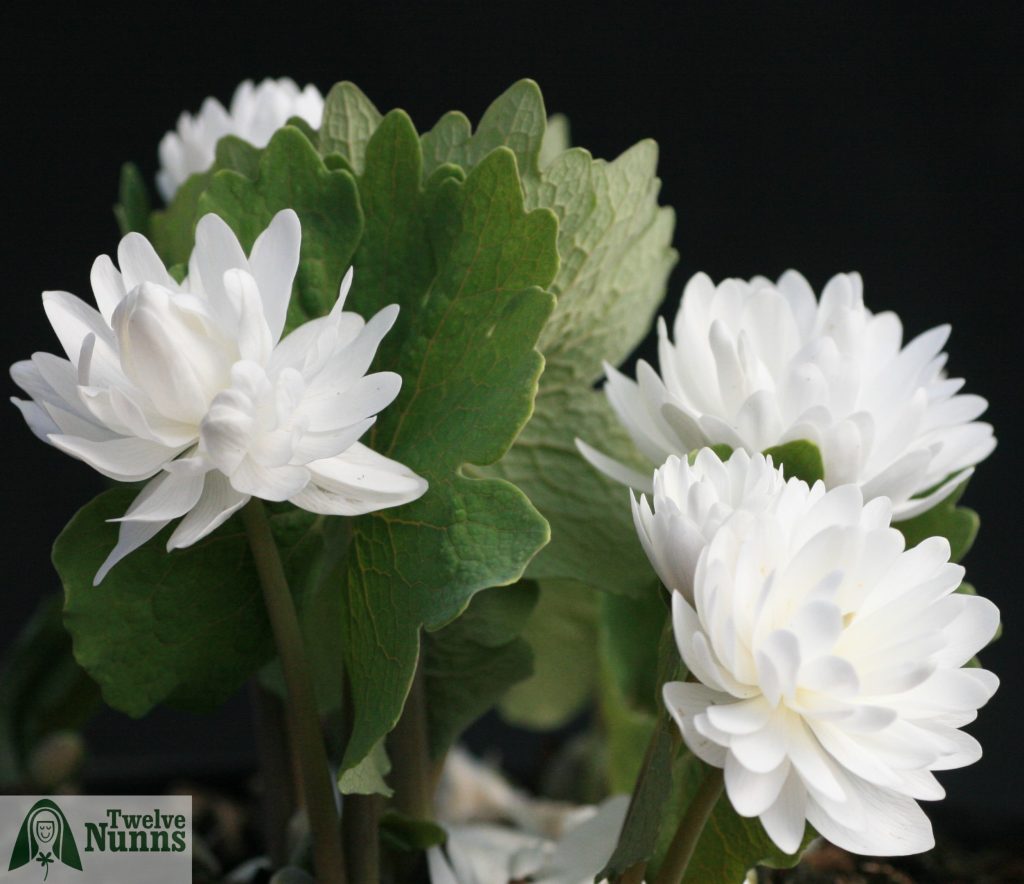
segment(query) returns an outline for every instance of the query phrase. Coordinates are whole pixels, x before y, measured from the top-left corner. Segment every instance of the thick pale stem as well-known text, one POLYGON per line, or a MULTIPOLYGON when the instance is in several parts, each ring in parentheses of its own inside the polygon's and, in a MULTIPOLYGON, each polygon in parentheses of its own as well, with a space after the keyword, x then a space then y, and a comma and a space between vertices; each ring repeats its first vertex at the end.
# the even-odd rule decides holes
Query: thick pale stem
POLYGON ((707 822, 723 790, 724 778, 722 769, 711 767, 708 771, 678 828, 654 884, 682 884, 688 865, 707 822))
POLYGON ((394 805, 401 812, 416 819, 432 819, 432 786, 433 778, 429 758, 427 710, 421 651, 421 658, 401 718, 389 738, 393 768, 391 781, 395 790, 394 805))
POLYGON ((293 600, 262 501, 254 498, 241 510, 262 587, 264 600, 284 674, 287 692, 286 703, 290 742, 299 763, 301 786, 313 841, 316 877, 319 884, 347 884, 347 879, 333 784, 301 633, 293 600))

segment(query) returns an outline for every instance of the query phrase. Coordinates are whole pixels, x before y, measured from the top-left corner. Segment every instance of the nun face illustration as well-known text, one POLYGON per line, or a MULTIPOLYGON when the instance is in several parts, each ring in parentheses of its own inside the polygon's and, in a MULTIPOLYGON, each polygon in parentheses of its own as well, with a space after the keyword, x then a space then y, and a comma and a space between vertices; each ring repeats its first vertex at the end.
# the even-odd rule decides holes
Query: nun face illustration
POLYGON ((53 839, 56 833, 59 824, 55 814, 50 811, 43 811, 38 814, 34 823, 34 833, 38 842, 43 845, 48 845, 53 839))

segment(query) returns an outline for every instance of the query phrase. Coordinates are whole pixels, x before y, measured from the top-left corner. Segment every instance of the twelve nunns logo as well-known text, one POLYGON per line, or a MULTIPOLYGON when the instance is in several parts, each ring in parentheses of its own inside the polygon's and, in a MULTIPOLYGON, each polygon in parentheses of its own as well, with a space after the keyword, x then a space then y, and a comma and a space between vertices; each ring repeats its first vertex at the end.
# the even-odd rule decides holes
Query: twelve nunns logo
POLYGON ((83 870, 74 836, 65 816, 56 803, 48 799, 41 799, 33 806, 22 823, 9 864, 9 870, 17 869, 35 860, 42 864, 44 882, 48 877, 50 863, 59 862, 73 869, 83 870))
MULTIPOLYGON (((106 808, 104 821, 85 821, 85 843, 82 853, 138 854, 155 853, 181 853, 187 850, 188 820, 184 814, 159 812, 129 813, 117 808, 106 808)), ((42 864, 43 880, 47 880, 51 864, 60 863, 69 868, 83 871, 82 859, 73 831, 60 807, 51 799, 40 799, 30 810, 22 823, 10 860, 9 870, 16 870, 34 861, 42 864)))

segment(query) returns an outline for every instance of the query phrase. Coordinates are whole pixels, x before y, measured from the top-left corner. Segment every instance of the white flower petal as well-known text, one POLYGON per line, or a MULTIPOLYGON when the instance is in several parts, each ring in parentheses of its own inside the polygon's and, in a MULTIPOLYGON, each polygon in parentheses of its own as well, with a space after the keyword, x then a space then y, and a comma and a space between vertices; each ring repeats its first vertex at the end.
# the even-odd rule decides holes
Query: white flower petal
POLYGON ((931 849, 934 845, 931 824, 915 800, 861 781, 853 780, 866 810, 864 817, 866 824, 862 830, 854 830, 838 824, 833 815, 823 812, 813 798, 807 805, 807 819, 821 835, 839 847, 855 853, 869 855, 898 856, 920 853, 931 849))
POLYGON ((600 472, 612 479, 639 491, 651 493, 653 488, 650 476, 623 464, 606 455, 579 439, 575 439, 577 449, 587 462, 600 472))
MULTIPOLYGON (((123 237, 118 246, 118 259, 122 289, 122 295, 145 282, 155 283, 172 291, 178 289, 178 285, 170 275, 148 239, 140 234, 132 232, 123 237)), ((107 290, 103 299, 109 304, 113 299, 108 296, 117 292, 111 272, 114 268, 99 263, 104 259, 100 258, 94 268, 94 276, 107 290)), ((108 321, 121 298, 110 306, 109 311, 104 309, 103 304, 99 304, 101 311, 108 321)), ((94 283, 94 292, 99 303, 100 297, 94 283)), ((109 257, 106 261, 109 266, 109 257)))
POLYGON ((187 282, 190 291, 204 294, 214 315, 218 317, 227 329, 233 328, 236 318, 224 286, 224 275, 230 270, 240 269, 251 273, 250 265, 234 233, 224 220, 213 214, 206 214, 197 222, 195 234, 195 246, 189 261, 189 271, 187 282))
POLYGON ((119 303, 125 296, 127 291, 121 274, 113 264, 109 256, 101 255, 94 262, 90 276, 90 280, 97 306, 104 320, 109 324, 113 313, 119 303))
POLYGON ((202 493, 197 503, 179 524, 168 540, 167 550, 188 547, 213 531, 222 524, 235 512, 248 502, 251 497, 236 491, 222 474, 216 471, 212 471, 206 474, 202 493))
POLYGON ((360 422, 377 414, 393 402, 400 392, 403 379, 395 372, 377 372, 362 377, 342 391, 325 383, 320 376, 310 387, 303 398, 300 413, 309 419, 308 429, 313 432, 333 431, 360 422))
POLYGON ((729 753, 726 758, 725 769, 725 786, 731 803, 738 814, 747 817, 754 817, 766 812, 776 801, 790 771, 790 763, 785 759, 775 769, 766 773, 754 772, 742 765, 733 754, 729 753))
POLYGON ((290 498, 296 505, 314 512, 342 515, 356 515, 396 506, 416 500, 427 491, 428 482, 403 465, 379 454, 358 442, 336 457, 310 463, 309 470, 312 477, 310 485, 290 498))
POLYGON ((203 489, 204 476, 195 474, 183 474, 165 473, 150 481, 122 517, 112 520, 116 522, 134 521, 157 522, 164 524, 187 513, 198 501, 203 489))
POLYGON ((153 476, 169 460, 178 454, 183 448, 170 448, 155 442, 134 438, 117 438, 104 441, 92 441, 84 438, 66 435, 54 435, 50 437, 51 443, 66 453, 83 461, 105 476, 120 481, 136 481, 153 476))
POLYGON ((292 209, 285 209, 276 214, 267 228, 256 240, 250 254, 249 263, 263 302, 263 311, 274 344, 279 340, 284 327, 294 279, 298 267, 301 238, 301 226, 298 217, 292 209))
POLYGON ((168 523, 156 521, 127 521, 120 524, 118 541, 114 548, 103 563, 94 578, 93 585, 98 586, 114 566, 130 553, 139 548, 158 533, 168 523))
POLYGON ((803 840, 807 810, 807 794, 795 772, 791 770, 776 800, 759 818, 766 832, 775 844, 786 853, 795 853, 803 840))
POLYGON ((707 763, 717 767, 724 767, 727 748, 701 734, 694 725, 694 716, 726 695, 697 683, 671 682, 664 684, 662 693, 665 705, 682 732, 687 745, 696 756, 707 763))
POLYGON ((99 313, 79 299, 66 292, 48 291, 43 294, 44 309, 51 324, 72 364, 77 367, 80 351, 85 338, 91 334, 111 348, 116 346, 112 332, 99 313))
POLYGON ((11 397, 10 401, 18 408, 29 427, 35 435, 43 441, 49 443, 50 434, 60 433, 60 429, 47 412, 34 402, 11 397))
POLYGON ((242 494, 272 501, 282 501, 294 497, 309 483, 311 471, 304 466, 285 465, 277 467, 266 467, 250 457, 244 457, 230 476, 230 481, 233 488, 242 494))

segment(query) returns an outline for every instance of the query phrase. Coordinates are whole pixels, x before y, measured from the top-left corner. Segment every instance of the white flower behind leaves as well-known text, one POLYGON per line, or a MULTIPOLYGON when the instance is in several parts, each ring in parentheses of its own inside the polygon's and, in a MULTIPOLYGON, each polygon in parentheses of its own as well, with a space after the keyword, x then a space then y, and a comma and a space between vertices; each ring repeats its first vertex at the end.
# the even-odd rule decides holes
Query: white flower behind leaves
POLYGON ((981 757, 980 745, 959 728, 973 720, 999 684, 992 672, 964 666, 995 635, 999 617, 996 607, 984 598, 956 593, 965 571, 948 561, 950 547, 944 538, 931 538, 906 551, 902 535, 890 526, 891 505, 881 497, 864 504, 861 490, 852 484, 831 490, 792 479, 779 491, 773 505, 758 512, 738 510, 717 530, 699 559, 691 601, 673 592, 673 626, 680 654, 697 683, 666 683, 663 697, 691 750, 705 762, 724 769, 727 795, 739 815, 759 817, 772 840, 787 853, 798 849, 807 820, 828 840, 852 852, 873 855, 901 855, 928 850, 933 844, 931 825, 916 801, 941 799, 945 793, 932 772, 965 766, 981 757))
POLYGON ((264 147, 274 133, 293 117, 302 118, 315 129, 320 128, 324 100, 318 89, 310 84, 301 89, 290 78, 268 79, 256 84, 247 79, 238 86, 227 110, 215 97, 206 98, 195 116, 183 111, 178 120, 176 130, 167 132, 159 144, 160 169, 157 174, 158 189, 167 202, 171 201, 179 187, 193 174, 206 171, 214 161, 217 142, 226 135, 234 135, 257 147, 264 147))
MULTIPOLYGON (((957 393, 965 382, 944 376, 949 325, 934 328, 903 346, 902 324, 894 312, 872 314, 864 305, 860 275, 838 274, 825 286, 819 301, 802 275, 789 270, 775 284, 760 276, 748 281, 729 278, 716 287, 705 274, 697 274, 687 283, 673 327, 674 342, 663 319, 658 324, 660 373, 641 360, 635 382, 607 365, 607 398, 642 453, 654 464, 708 445, 724 444, 753 453, 794 440, 809 439, 822 451, 827 487, 859 484, 867 500, 884 495, 892 501, 895 519, 907 519, 928 510, 964 481, 995 446, 991 425, 976 421, 988 405, 982 397, 957 393)), ((649 479, 583 443, 580 450, 599 470, 639 490, 650 490, 649 479)))
POLYGON ((253 497, 290 503, 315 513, 352 516, 414 501, 426 491, 427 482, 401 464, 372 451, 358 441, 400 391, 401 377, 389 371, 366 374, 380 342, 398 317, 398 305, 386 307, 368 321, 342 308, 353 276, 349 270, 330 315, 307 322, 281 340, 300 250, 301 232, 298 215, 288 209, 277 214, 246 256, 230 228, 215 214, 200 219, 186 280, 176 284, 144 236, 129 233, 118 246, 119 270, 106 255, 94 262, 91 280, 98 311, 67 292, 44 292, 44 308, 68 358, 41 353, 11 367, 12 378, 32 399, 14 399, 35 434, 116 481, 150 480, 122 518, 118 543, 95 577, 97 584, 119 560, 157 534, 170 521, 185 516, 168 539, 168 550, 189 546, 215 529, 253 497))
POLYGON ((785 484, 782 472, 774 467, 771 458, 758 454, 751 456, 741 449, 734 452, 724 464, 710 448, 699 451, 692 466, 686 457, 671 456, 654 474, 652 502, 642 495, 639 500, 631 498, 634 522, 642 546, 662 582, 668 589, 682 593, 689 602, 693 601, 693 578, 700 555, 720 527, 739 509, 763 511, 772 505, 785 484))
POLYGON ((526 880, 540 884, 591 884, 612 854, 628 808, 629 796, 614 796, 596 807, 579 808, 567 822, 565 833, 556 841, 523 831, 491 824, 448 825, 445 847, 431 847, 427 857, 431 884, 507 884, 526 880))

